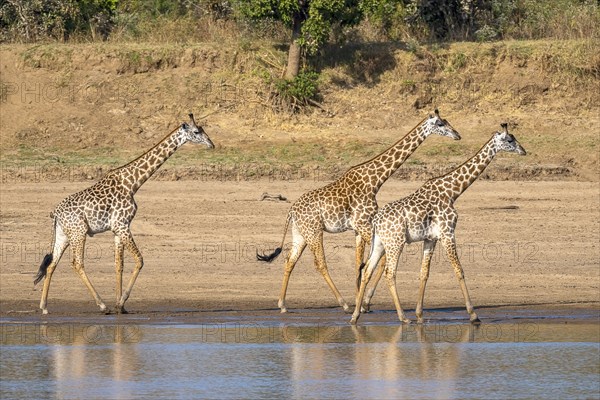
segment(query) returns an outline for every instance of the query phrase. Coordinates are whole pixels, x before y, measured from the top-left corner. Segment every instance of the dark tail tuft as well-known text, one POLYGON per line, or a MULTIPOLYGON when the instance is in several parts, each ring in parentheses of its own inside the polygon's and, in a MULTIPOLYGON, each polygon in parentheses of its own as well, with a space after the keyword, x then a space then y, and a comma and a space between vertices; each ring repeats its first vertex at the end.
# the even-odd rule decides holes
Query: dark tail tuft
POLYGON ((360 288, 362 278, 364 269, 366 264, 365 262, 362 262, 359 268, 357 277, 356 282, 356 286, 358 291, 360 288))
POLYGON ((46 254, 40 266, 37 274, 34 280, 34 286, 42 280, 46 275, 48 266, 50 265, 53 259, 53 258, 52 254, 46 254))
POLYGON ((258 251, 256 256, 258 261, 268 262, 272 262, 275 258, 277 258, 282 251, 282 247, 277 247, 274 252, 268 255, 264 254, 258 254, 258 251))

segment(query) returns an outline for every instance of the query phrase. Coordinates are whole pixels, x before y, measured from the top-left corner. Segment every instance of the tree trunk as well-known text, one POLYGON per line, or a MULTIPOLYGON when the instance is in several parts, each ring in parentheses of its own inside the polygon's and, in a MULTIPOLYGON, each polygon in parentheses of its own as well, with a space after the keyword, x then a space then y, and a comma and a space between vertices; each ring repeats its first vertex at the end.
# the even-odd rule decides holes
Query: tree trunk
POLYGON ((296 14, 293 21, 292 37, 288 53, 288 60, 286 69, 284 77, 289 80, 293 79, 298 75, 300 67, 301 53, 301 48, 297 41, 300 36, 302 23, 302 18, 300 15, 296 14))

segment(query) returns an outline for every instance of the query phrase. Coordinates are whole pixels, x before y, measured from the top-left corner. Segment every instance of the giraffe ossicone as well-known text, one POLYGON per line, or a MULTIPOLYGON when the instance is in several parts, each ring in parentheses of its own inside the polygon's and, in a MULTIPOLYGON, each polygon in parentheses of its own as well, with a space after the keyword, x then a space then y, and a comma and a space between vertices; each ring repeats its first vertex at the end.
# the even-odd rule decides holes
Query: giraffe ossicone
POLYGON ((52 251, 44 257, 34 281, 34 285, 44 279, 40 307, 43 314, 47 314, 47 299, 52 275, 66 248, 70 245, 72 249, 72 259, 73 267, 84 283, 101 310, 106 313, 107 308, 86 274, 84 267, 84 250, 86 237, 111 230, 115 237, 116 303, 116 312, 125 313, 124 305, 143 266, 143 259, 130 231, 130 224, 135 215, 137 208, 134 198, 135 193, 170 156, 186 142, 202 144, 209 148, 214 148, 214 144, 201 126, 196 124, 193 114, 189 114, 190 121, 183 123, 147 152, 124 166, 110 171, 92 186, 69 196, 59 203, 51 215, 53 225, 52 251), (135 268, 124 292, 122 288, 123 258, 125 247, 135 258, 135 268))
POLYGON ((290 208, 287 217, 281 245, 270 254, 257 254, 258 261, 271 262, 282 252, 288 227, 292 225, 292 246, 285 259, 284 275, 278 305, 282 312, 286 312, 285 299, 290 276, 304 249, 308 246, 313 254, 316 268, 322 275, 340 305, 349 313, 350 308, 339 292, 328 272, 323 245, 323 232, 338 233, 350 230, 355 231, 356 247, 356 276, 362 263, 365 246, 371 242, 371 221, 377 210, 376 194, 383 184, 430 135, 438 135, 459 140, 461 135, 439 114, 437 108, 433 114, 424 119, 392 146, 380 154, 369 160, 351 168, 335 181, 325 186, 303 194, 290 208))
POLYGON ((373 235, 370 253, 367 262, 361 266, 361 279, 351 323, 355 324, 359 318, 367 285, 380 260, 385 256, 385 262, 380 265, 375 280, 364 302, 367 308, 379 280, 384 273, 400 322, 411 323, 405 316, 400 303, 396 287, 396 272, 399 258, 405 244, 424 241, 419 291, 416 314, 419 323, 423 323, 423 304, 425 288, 429 275, 430 263, 437 241, 441 241, 459 282, 471 323, 480 323, 479 319, 473 308, 464 278, 464 273, 457 254, 455 235, 458 214, 453 203, 481 174, 494 158, 497 153, 503 151, 523 155, 527 154, 513 135, 508 132, 508 124, 502 123, 502 130, 494 133, 491 138, 475 155, 453 171, 428 181, 412 194, 402 199, 390 203, 379 210, 373 219, 373 235))

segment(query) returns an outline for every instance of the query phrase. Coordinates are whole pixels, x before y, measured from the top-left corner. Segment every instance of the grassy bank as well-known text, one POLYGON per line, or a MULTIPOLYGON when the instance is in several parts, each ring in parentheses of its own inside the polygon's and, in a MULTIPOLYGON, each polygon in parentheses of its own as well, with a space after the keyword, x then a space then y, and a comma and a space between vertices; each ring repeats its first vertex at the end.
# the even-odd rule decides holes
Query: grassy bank
POLYGON ((464 136, 457 144, 433 138, 413 155, 399 176, 420 179, 463 161, 481 146, 500 122, 507 120, 530 154, 525 158, 504 157, 489 173, 495 179, 597 179, 600 88, 600 61, 598 40, 569 41, 516 41, 419 46, 400 43, 357 44, 330 49, 320 65, 320 84, 323 109, 314 108, 298 115, 275 113, 267 100, 271 89, 267 77, 279 75, 285 59, 284 49, 272 42, 237 44, 210 43, 189 45, 174 44, 118 43, 19 45, 0 45, 2 98, 1 163, 8 172, 21 168, 66 168, 95 178, 95 172, 123 164, 154 144, 184 119, 189 111, 208 116, 202 122, 217 144, 217 150, 208 153, 187 146, 171 159, 162 178, 192 179, 213 170, 233 176, 235 171, 259 164, 257 175, 300 168, 327 172, 322 176, 334 176, 350 166, 375 155, 400 138, 436 106, 464 136))

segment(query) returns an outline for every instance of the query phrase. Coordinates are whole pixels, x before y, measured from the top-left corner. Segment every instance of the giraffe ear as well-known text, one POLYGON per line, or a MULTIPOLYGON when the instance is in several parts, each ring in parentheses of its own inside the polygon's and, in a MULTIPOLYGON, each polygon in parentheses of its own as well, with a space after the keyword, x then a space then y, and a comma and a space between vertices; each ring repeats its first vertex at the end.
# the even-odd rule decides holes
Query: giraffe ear
POLYGON ((508 125, 505 121, 504 123, 501 123, 501 128, 502 126, 503 131, 507 133, 508 131, 508 125))
POLYGON ((434 111, 436 117, 440 118, 439 111, 436 107, 436 109, 434 111))

